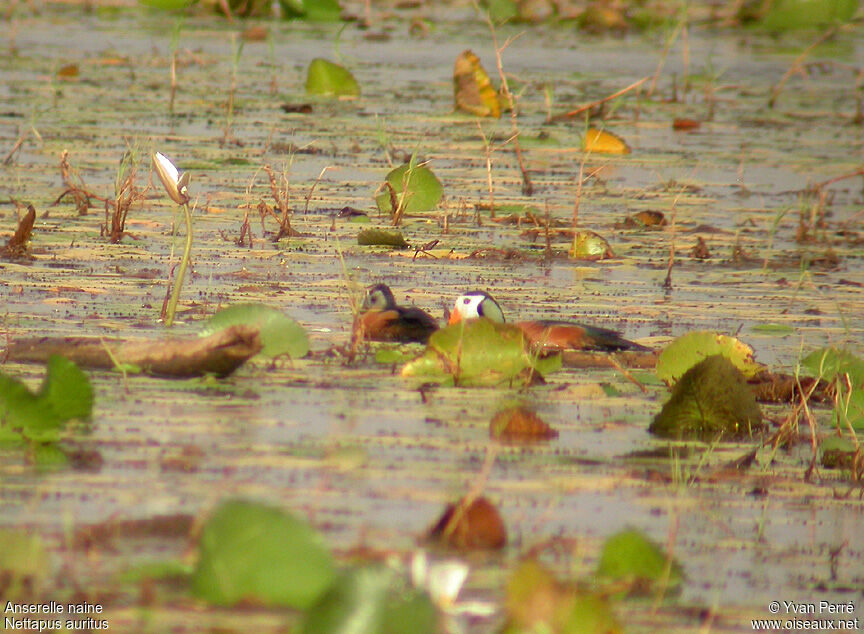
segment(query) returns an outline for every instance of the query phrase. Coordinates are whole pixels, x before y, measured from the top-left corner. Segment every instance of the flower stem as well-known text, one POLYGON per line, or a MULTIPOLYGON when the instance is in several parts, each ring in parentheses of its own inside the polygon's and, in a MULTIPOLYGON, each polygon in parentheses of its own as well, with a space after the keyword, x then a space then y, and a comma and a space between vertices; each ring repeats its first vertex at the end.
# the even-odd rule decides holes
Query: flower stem
POLYGON ((165 318, 165 325, 170 328, 173 324, 176 308, 180 293, 188 267, 191 251, 193 238, 192 227, 192 217, 188 202, 182 205, 184 213, 186 228, 186 238, 184 250, 180 265, 179 270, 175 278, 175 283, 167 308, 165 318))

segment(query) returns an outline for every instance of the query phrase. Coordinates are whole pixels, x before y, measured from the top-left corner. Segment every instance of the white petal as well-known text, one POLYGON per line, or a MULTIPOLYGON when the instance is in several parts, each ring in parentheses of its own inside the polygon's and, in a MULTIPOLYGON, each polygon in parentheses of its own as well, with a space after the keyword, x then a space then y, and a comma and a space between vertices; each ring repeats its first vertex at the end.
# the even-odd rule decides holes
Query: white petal
POLYGON ((175 165, 166 157, 159 152, 155 152, 154 157, 164 174, 170 177, 170 180, 176 184, 179 180, 179 172, 175 165))
POLYGON ((460 561, 455 560, 431 565, 427 577, 427 589, 434 602, 439 606, 446 609, 454 603, 469 573, 469 566, 460 561))
POLYGON ((189 179, 187 173, 180 177, 179 172, 172 162, 159 152, 155 152, 153 156, 155 169, 169 197, 176 203, 181 205, 187 203, 189 198, 186 189, 186 185, 189 179))

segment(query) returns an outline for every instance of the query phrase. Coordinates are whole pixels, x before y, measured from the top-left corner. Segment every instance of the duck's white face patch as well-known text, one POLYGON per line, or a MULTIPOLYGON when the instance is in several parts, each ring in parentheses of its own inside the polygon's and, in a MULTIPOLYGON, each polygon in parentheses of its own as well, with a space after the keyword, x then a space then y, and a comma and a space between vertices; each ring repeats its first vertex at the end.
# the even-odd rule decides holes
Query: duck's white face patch
POLYGON ((479 318, 481 315, 481 304, 486 298, 482 295, 462 295, 457 299, 454 309, 458 312, 462 319, 466 320, 479 318))

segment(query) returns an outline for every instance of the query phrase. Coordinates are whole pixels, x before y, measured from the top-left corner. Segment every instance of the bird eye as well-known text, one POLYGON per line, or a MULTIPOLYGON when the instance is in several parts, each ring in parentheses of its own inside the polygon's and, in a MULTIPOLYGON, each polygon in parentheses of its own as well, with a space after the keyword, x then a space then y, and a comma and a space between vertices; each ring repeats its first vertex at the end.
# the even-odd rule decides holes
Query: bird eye
POLYGON ((463 304, 468 305, 472 302, 471 301, 470 298, 464 298, 463 300, 463 304))

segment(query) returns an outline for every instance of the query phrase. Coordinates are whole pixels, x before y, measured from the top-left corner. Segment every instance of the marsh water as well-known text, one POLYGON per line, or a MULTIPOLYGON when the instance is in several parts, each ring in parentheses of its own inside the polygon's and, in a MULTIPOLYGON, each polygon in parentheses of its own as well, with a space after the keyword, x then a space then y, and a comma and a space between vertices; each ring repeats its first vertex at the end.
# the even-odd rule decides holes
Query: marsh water
MULTIPOLYGON (((13 450, 0 457, 0 525, 42 535, 52 557, 41 595, 58 601, 82 594, 102 604, 117 631, 198 631, 202 622, 242 632, 253 617, 260 631, 278 631, 283 619, 269 612, 204 614, 192 600, 166 595, 145 610, 140 587, 116 581, 144 562, 189 558, 186 534, 120 534, 87 550, 70 538, 81 527, 166 516, 197 516, 227 497, 242 496, 273 503, 309 519, 334 547, 410 553, 444 507, 476 483, 490 447, 488 422, 499 407, 517 400, 532 406, 561 436, 541 446, 499 448, 484 490, 506 521, 510 544, 501 555, 473 559, 465 595, 500 601, 506 571, 531 547, 565 537, 570 546, 552 562, 562 576, 590 574, 604 539, 625 526, 637 527, 674 552, 688 576, 681 594, 655 611, 649 601, 618 608, 628 631, 751 631, 749 618, 768 618, 771 600, 853 601, 860 617, 864 578, 861 497, 845 473, 823 469, 805 483, 810 445, 760 453, 756 465, 733 477, 715 477, 723 465, 750 451, 754 443, 678 444, 679 458, 646 430, 667 394, 648 372, 634 372, 647 394, 616 370, 563 369, 532 389, 444 388, 422 390, 368 352, 350 362, 338 351, 351 339, 351 298, 376 281, 390 284, 399 300, 440 316, 461 290, 480 288, 492 293, 510 317, 569 317, 614 329, 655 348, 688 331, 708 329, 739 335, 773 371, 793 372, 803 354, 827 344, 862 349, 862 178, 840 179, 812 195, 806 188, 860 169, 864 144, 853 71, 864 59, 861 33, 844 29, 810 53, 806 72, 792 73, 771 109, 770 92, 818 33, 772 35, 692 24, 671 46, 650 99, 644 88, 607 105, 604 125, 632 146, 629 156, 588 155, 577 222, 607 237, 616 257, 594 263, 568 259, 569 239, 528 232, 536 225, 496 222, 474 205, 489 203, 486 137, 491 143, 491 175, 496 205, 529 205, 569 228, 576 200, 584 119, 546 121, 656 73, 670 30, 589 36, 572 26, 500 26, 503 65, 519 97, 519 130, 535 193, 525 197, 510 138, 511 119, 478 119, 453 112, 452 62, 471 47, 498 84, 490 32, 469 4, 374 7, 370 26, 271 21, 233 23, 202 12, 185 18, 132 5, 104 6, 34 2, 17 4, 0 24, 0 160, 0 233, 11 235, 26 202, 38 210, 30 261, 0 262, 0 323, 7 341, 34 336, 161 337, 159 314, 183 238, 171 238, 177 211, 149 174, 149 154, 160 150, 190 174, 195 227, 192 268, 172 334, 193 335, 220 306, 261 301, 294 316, 311 334, 313 354, 307 359, 249 363, 230 378, 177 381, 89 371, 97 395, 92 423, 74 434, 75 443, 100 457, 80 468, 41 471, 13 450), (439 240, 430 253, 357 246, 359 229, 390 224, 377 210, 372 196, 388 171, 416 152, 443 181, 445 198, 438 210, 407 216, 401 229, 412 247, 439 240), (119 164, 127 149, 140 156, 137 183, 146 195, 129 213, 126 236, 116 245, 101 234, 102 202, 81 215, 65 192, 59 165, 63 151, 89 191, 111 199, 119 164), (338 60, 352 70, 363 90, 356 100, 318 100, 304 94, 305 69, 315 56, 338 60), (263 236, 258 203, 274 204, 264 165, 288 177, 294 237, 272 243, 273 219, 263 236), (620 228, 625 216, 645 210, 662 211, 670 223, 658 230, 620 228), (345 205, 368 212, 370 224, 359 224, 337 214, 345 205), (266 41, 244 41, 239 32, 253 24, 267 27, 266 41), (172 49, 177 52, 177 94, 170 112, 172 49), (250 218, 253 242, 237 245, 245 213, 250 218), (698 130, 674 131, 676 117, 700 120, 698 130), (671 288, 663 288, 672 244, 675 249, 671 288), (690 257, 699 236, 713 257, 690 257)), ((43 368, 7 362, 2 371, 38 386, 43 368)), ((792 407, 765 405, 767 419, 779 423, 792 407)), ((831 434, 829 410, 815 410, 823 434, 831 434)), ((470 624, 473 631, 492 631, 495 617, 470 624)))

